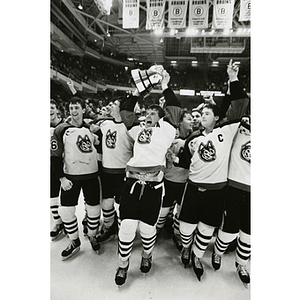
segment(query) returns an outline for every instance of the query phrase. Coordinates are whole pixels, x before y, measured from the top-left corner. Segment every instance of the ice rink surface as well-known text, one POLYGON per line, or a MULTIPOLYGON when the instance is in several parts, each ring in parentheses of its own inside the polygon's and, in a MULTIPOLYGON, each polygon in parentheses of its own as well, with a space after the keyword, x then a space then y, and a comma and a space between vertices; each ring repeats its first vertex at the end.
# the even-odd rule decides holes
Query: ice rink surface
MULTIPOLYGON (((250 299, 251 284, 247 290, 239 278, 234 265, 235 253, 231 252, 223 256, 221 269, 216 271, 212 268, 211 259, 214 237, 212 239, 203 258, 204 274, 199 282, 194 273, 191 264, 186 268, 182 265, 179 252, 173 243, 171 235, 166 229, 162 231, 157 240, 153 253, 153 263, 149 274, 143 275, 140 270, 141 253, 142 249, 139 233, 137 233, 130 261, 130 265, 126 282, 122 287, 118 288, 114 280, 115 274, 118 267, 117 244, 117 238, 102 245, 100 256, 92 250, 88 238, 84 236, 81 222, 84 216, 84 203, 81 195, 76 211, 79 227, 79 233, 81 241, 81 251, 66 261, 62 261, 60 254, 69 244, 69 239, 64 235, 55 240, 50 242, 50 300, 178 300, 246 300, 250 299)), ((251 275, 250 265, 248 269, 251 275)))

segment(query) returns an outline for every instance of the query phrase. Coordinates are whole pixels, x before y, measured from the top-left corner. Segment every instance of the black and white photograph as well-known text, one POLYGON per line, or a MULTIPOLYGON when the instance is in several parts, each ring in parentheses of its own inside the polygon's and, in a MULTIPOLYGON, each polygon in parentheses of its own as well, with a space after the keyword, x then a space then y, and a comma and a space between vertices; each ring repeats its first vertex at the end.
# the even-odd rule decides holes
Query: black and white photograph
POLYGON ((50 300, 102 299, 165 300, 171 299, 250 300, 251 281, 251 92, 251 0, 169 0, 50 0, 50 146, 50 300))
POLYGON ((1 201, 1 299, 96 300, 162 300, 201 299, 206 300, 297 299, 299 261, 297 257, 299 218, 298 202, 299 164, 297 145, 299 124, 298 73, 299 68, 297 38, 299 4, 249 0, 112 0, 75 0, 23 1, 3 2, 1 22, 1 90, 2 94, 1 201))

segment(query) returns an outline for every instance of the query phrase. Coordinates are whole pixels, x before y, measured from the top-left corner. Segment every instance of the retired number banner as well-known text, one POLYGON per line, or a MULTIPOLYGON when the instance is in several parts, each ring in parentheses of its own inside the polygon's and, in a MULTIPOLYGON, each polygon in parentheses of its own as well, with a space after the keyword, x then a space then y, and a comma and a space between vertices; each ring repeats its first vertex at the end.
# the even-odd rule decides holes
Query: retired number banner
POLYGON ((250 21, 251 15, 251 0, 240 0, 240 10, 239 21, 250 21))
POLYGON ((209 0, 190 0, 189 11, 189 27, 198 28, 207 28, 208 26, 208 18, 209 4, 209 0))
POLYGON ((169 10, 168 27, 171 28, 185 28, 186 26, 186 20, 187 8, 188 0, 171 0, 169 3, 169 10))
POLYGON ((213 11, 212 28, 215 29, 228 29, 232 28, 233 11, 234 7, 234 0, 214 0, 213 5, 213 11))
POLYGON ((146 30, 155 29, 161 28, 162 30, 164 27, 164 18, 165 4, 165 0, 147 0, 147 15, 146 26, 146 30))
POLYGON ((139 26, 139 0, 123 0, 123 28, 138 28, 139 26))

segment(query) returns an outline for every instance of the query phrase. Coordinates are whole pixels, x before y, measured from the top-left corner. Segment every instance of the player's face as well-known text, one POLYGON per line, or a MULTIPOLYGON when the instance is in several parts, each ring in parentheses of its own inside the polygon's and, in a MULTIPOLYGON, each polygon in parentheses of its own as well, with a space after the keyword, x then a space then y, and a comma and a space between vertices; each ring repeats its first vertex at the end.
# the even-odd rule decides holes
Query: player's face
POLYGON ((180 127, 181 127, 185 130, 192 130, 193 123, 193 119, 191 115, 192 114, 186 114, 183 118, 182 122, 180 123, 180 127))
POLYGON ((201 113, 201 117, 200 121, 202 126, 207 129, 209 128, 213 128, 214 127, 216 122, 218 118, 219 117, 215 117, 215 116, 212 109, 204 107, 201 113))
POLYGON ((58 110, 55 104, 50 104, 50 120, 54 120, 57 116, 58 112, 58 110))
POLYGON ((192 111, 193 125, 194 127, 198 127, 200 126, 201 116, 200 112, 196 111, 194 111, 193 113, 192 111))
POLYGON ((101 108, 101 114, 102 116, 106 116, 108 114, 107 107, 105 106, 101 108))
POLYGON ((77 104, 70 104, 69 107, 69 111, 72 119, 78 122, 79 120, 80 122, 83 118, 83 114, 84 116, 85 109, 83 109, 79 103, 75 103, 77 104))
POLYGON ((117 116, 115 115, 119 114, 120 110, 120 102, 119 100, 115 100, 110 106, 110 113, 112 117, 117 116))
POLYGON ((158 111, 152 109, 148 109, 146 112, 145 121, 145 126, 146 128, 150 127, 154 127, 156 125, 160 118, 158 114, 158 111))

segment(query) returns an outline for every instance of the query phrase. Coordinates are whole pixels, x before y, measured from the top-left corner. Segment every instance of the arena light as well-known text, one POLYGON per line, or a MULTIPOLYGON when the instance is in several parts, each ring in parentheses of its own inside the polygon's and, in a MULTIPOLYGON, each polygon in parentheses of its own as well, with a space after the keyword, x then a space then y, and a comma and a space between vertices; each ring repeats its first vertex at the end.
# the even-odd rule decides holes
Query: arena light
POLYGON ((163 29, 161 28, 157 28, 152 32, 156 35, 158 35, 158 36, 163 34, 163 29))
POLYGON ((181 89, 180 88, 179 93, 181 96, 195 96, 195 90, 181 89))
POLYGON ((196 28, 192 27, 188 27, 185 32, 186 35, 191 36, 197 35, 198 31, 196 28))
POLYGON ((170 35, 174 35, 178 33, 178 30, 173 28, 171 28, 170 31, 170 35))

